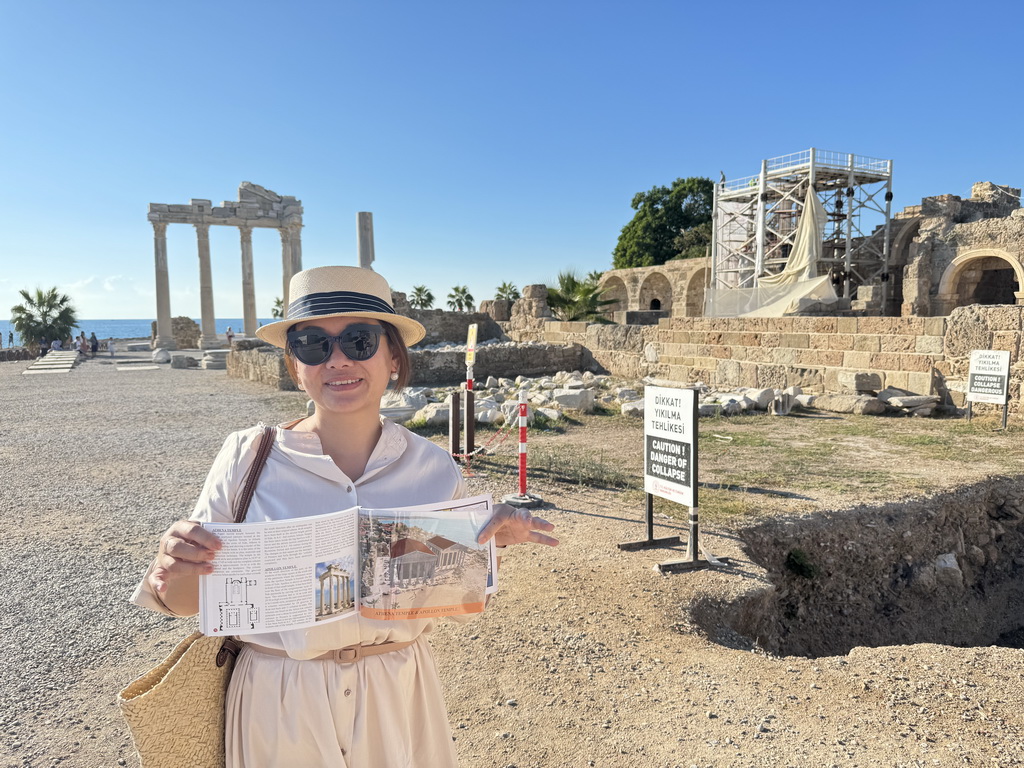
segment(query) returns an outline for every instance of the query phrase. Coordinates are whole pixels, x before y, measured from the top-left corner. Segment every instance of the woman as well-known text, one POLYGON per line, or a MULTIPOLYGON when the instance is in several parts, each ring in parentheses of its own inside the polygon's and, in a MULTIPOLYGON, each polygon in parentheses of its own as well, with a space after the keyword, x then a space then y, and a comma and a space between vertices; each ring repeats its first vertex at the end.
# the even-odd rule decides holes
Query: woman
MULTIPOLYGON (((247 521, 260 521, 314 515, 360 505, 371 507, 403 506, 461 498, 466 494, 461 472, 444 449, 380 417, 379 402, 389 383, 401 388, 410 377, 408 347, 426 334, 419 322, 394 314, 388 282, 371 270, 347 267, 321 267, 300 272, 292 278, 287 319, 259 328, 258 337, 286 350, 285 362, 296 383, 316 403, 315 415, 277 427, 276 439, 250 506, 247 521)), ((426 637, 434 623, 428 619, 381 621, 354 616, 308 629, 239 637, 247 643, 236 664, 226 702, 226 750, 228 767, 303 766, 444 768, 458 764, 435 665, 426 637), (365 657, 347 664, 320 657, 350 646, 360 646, 365 657)), ((231 505, 253 456, 260 426, 230 435, 214 463, 190 521, 178 521, 162 536, 158 554, 132 599, 140 605, 175 615, 191 615, 198 611, 198 575, 210 572, 220 542, 199 525, 199 521, 231 522, 231 505)), ((551 523, 499 504, 481 534, 481 542, 493 536, 499 548, 528 541, 555 546, 551 523)))

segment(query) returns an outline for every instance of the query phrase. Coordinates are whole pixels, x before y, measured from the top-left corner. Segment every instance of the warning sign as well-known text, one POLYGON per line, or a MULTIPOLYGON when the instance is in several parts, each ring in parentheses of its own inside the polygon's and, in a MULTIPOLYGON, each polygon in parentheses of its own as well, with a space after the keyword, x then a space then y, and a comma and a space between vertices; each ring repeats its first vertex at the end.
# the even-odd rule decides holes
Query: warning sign
POLYGON ((645 390, 645 492, 691 507, 696 507, 696 399, 694 390, 647 386, 645 390))
POLYGON ((1010 355, 1008 351, 976 350, 971 353, 968 378, 967 400, 971 402, 1001 404, 1007 404, 1010 361, 1010 355))

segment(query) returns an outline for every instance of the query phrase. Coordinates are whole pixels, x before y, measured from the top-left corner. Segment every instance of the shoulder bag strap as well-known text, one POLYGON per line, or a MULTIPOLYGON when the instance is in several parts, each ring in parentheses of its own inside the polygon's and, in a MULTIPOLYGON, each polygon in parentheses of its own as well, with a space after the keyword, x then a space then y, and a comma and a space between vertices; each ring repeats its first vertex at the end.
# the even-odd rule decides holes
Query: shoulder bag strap
POLYGON ((265 426, 257 450, 256 457, 247 474, 241 493, 237 498, 234 513, 234 523, 244 522, 248 509, 254 493, 256 484, 265 465, 275 438, 276 429, 272 426, 265 426))

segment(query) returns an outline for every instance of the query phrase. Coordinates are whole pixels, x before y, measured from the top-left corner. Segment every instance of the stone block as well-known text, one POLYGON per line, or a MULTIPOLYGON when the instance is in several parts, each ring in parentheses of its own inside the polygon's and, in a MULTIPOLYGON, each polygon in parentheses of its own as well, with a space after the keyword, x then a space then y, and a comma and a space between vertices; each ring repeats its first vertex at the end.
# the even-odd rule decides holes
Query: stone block
POLYGON ((904 369, 901 363, 901 356, 893 353, 879 353, 870 355, 868 368, 880 370, 888 370, 895 371, 904 369))
POLYGON ((805 333, 784 333, 781 335, 780 346, 797 349, 804 349, 809 348, 809 336, 805 333))
POLYGON ((923 318, 923 334, 930 336, 935 336, 944 337, 946 332, 947 324, 947 319, 944 317, 932 317, 928 318, 923 318))
POLYGON ((871 352, 853 351, 851 352, 844 352, 843 359, 843 367, 855 369, 864 369, 871 368, 871 352))
POLYGON ((855 336, 851 334, 836 333, 828 336, 829 345, 828 348, 833 350, 846 351, 854 349, 855 336))
POLYGON ((919 337, 915 336, 897 335, 887 335, 879 337, 881 352, 912 352, 916 351, 916 342, 919 337))
POLYGON ((858 318, 850 317, 839 317, 836 324, 837 332, 841 334, 856 335, 858 332, 858 318))
POLYGON ((841 391, 846 392, 877 392, 882 389, 882 376, 876 372, 842 370, 838 372, 837 382, 841 391))
POLYGON ((927 355, 906 354, 899 357, 900 362, 898 366, 892 368, 889 370, 901 370, 907 372, 930 372, 932 368, 932 357, 927 355))
POLYGON ((934 394, 933 378, 931 373, 915 373, 906 373, 906 383, 902 388, 915 393, 923 395, 934 394))
POLYGON ((938 355, 942 354, 944 341, 942 337, 934 336, 927 336, 923 335, 916 337, 915 347, 912 351, 921 354, 931 354, 938 355))
POLYGON ((644 400, 641 399, 622 403, 621 408, 621 413, 626 416, 631 416, 641 418, 644 414, 644 400))
POLYGON ((557 403, 563 408, 581 411, 585 413, 589 413, 593 411, 595 396, 593 391, 585 389, 576 390, 559 388, 551 391, 552 400, 557 403))
POLYGON ((881 351, 881 346, 880 337, 876 335, 858 335, 854 337, 853 348, 854 351, 872 352, 877 352, 881 351))

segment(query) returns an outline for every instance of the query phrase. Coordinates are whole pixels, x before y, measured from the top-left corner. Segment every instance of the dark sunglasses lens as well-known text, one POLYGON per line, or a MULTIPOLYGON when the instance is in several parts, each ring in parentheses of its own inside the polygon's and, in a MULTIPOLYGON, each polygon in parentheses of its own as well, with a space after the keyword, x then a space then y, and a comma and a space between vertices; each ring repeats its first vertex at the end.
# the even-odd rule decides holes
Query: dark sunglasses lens
POLYGON ((340 346, 343 353, 352 360, 363 361, 370 359, 377 351, 379 344, 380 331, 372 328, 351 328, 344 331, 340 337, 340 346))
POLYGON ((329 358, 332 339, 323 333, 314 332, 293 336, 290 340, 292 350, 298 360, 307 365, 319 365, 329 358))

